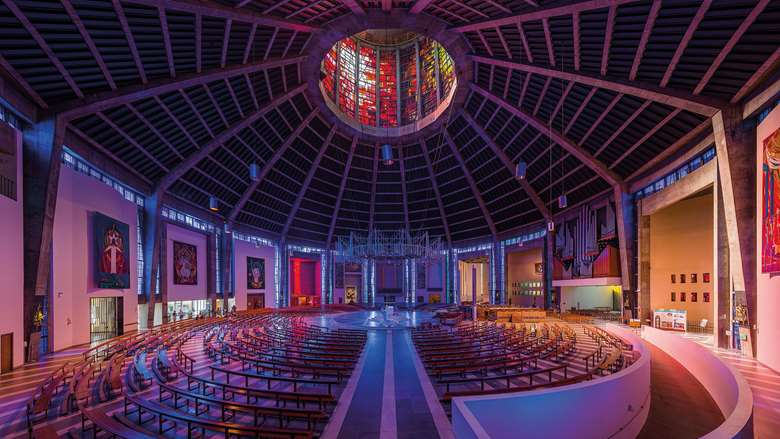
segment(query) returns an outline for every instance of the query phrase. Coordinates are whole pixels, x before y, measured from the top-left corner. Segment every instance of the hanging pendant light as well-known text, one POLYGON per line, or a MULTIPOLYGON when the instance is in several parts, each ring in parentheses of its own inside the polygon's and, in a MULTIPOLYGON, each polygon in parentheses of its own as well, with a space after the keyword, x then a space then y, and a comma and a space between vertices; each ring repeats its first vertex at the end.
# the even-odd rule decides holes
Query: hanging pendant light
POLYGON ((209 199, 209 210, 215 212, 219 211, 219 206, 218 199, 214 196, 210 196, 209 199))
POLYGON ((392 146, 389 144, 383 144, 381 147, 381 153, 382 161, 384 165, 389 166, 393 164, 394 162, 392 146))
POLYGON ((251 181, 257 181, 259 177, 259 168, 257 163, 251 163, 249 166, 249 176, 251 181))
POLYGON ((564 194, 563 194, 558 197, 558 205, 560 209, 563 209, 567 207, 568 203, 567 196, 564 194))
POLYGON ((517 163, 515 173, 515 178, 519 180, 525 179, 527 170, 527 163, 523 161, 521 161, 517 163))

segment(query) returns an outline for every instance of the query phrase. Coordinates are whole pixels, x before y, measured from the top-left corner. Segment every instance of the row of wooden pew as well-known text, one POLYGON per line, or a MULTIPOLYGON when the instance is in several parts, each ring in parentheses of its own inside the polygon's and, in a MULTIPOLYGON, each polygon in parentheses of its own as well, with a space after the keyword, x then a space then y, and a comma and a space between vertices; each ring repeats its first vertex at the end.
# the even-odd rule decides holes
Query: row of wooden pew
POLYGON ((317 436, 324 426, 363 349, 366 338, 366 332, 330 330, 307 324, 301 315, 294 313, 246 313, 225 319, 202 330, 191 332, 174 347, 158 349, 151 360, 152 384, 146 380, 144 371, 131 375, 136 389, 126 392, 123 411, 113 417, 120 423, 150 436, 290 438, 307 438, 317 436), (199 346, 205 355, 197 359, 191 355, 194 346, 199 346), (326 355, 333 352, 349 352, 349 356, 333 358, 326 355))
POLYGON ((482 321, 461 323, 453 328, 438 327, 413 330, 412 339, 423 364, 436 387, 443 402, 448 403, 454 397, 487 394, 497 394, 570 384, 593 378, 594 373, 605 364, 608 349, 598 347, 592 352, 582 352, 574 326, 559 320, 548 320, 543 322, 533 323, 491 322, 482 321))

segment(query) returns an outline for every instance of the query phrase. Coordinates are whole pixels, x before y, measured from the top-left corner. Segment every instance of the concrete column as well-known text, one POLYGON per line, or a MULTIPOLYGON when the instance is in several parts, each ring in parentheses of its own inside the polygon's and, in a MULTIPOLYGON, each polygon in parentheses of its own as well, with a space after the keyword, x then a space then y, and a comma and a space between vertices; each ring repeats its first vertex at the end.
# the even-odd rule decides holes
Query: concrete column
POLYGON ((209 302, 212 310, 216 308, 216 298, 217 300, 216 284, 217 272, 221 269, 217 265, 217 241, 218 237, 216 231, 207 235, 207 299, 209 302))
MULTIPOLYGON (((45 297, 50 296, 51 246, 61 164, 62 144, 65 130, 64 124, 59 118, 48 117, 23 130, 23 168, 24 254, 24 339, 28 346, 25 353, 26 361, 37 361, 40 340, 39 331, 34 331, 34 315, 37 308, 42 305, 45 297)), ((48 339, 53 340, 53 335, 50 331, 48 339)))
POLYGON ((144 208, 144 230, 143 241, 144 260, 143 291, 146 297, 147 310, 146 322, 147 328, 151 328, 154 323, 154 313, 156 297, 155 294, 156 280, 160 266, 161 238, 161 214, 162 194, 158 193, 154 193, 145 199, 144 208))
POLYGON ((634 294, 633 263, 636 227, 635 218, 635 204, 632 196, 619 186, 615 186, 614 191, 615 205, 620 254, 622 287, 624 294, 634 294))
POLYGON ((741 107, 729 106, 716 113, 712 120, 718 160, 718 169, 729 248, 729 265, 734 293, 741 303, 743 298, 747 311, 752 355, 756 356, 756 288, 755 249, 756 226, 755 215, 756 211, 755 192, 756 184, 755 165, 756 161, 755 140, 755 127, 749 126, 742 119, 741 107))
POLYGON ((160 286, 159 297, 161 308, 161 323, 163 324, 167 323, 169 318, 167 306, 168 278, 171 274, 172 267, 167 263, 168 259, 167 248, 167 222, 160 222, 159 243, 160 241, 159 248, 160 262, 159 266, 160 274, 160 286))
MULTIPOLYGON (((554 291, 553 282, 553 258, 555 246, 555 230, 551 231, 548 230, 547 234, 545 236, 543 246, 542 260, 543 268, 543 280, 544 302, 544 308, 548 310, 552 308, 553 303, 552 299, 552 295, 554 291)), ((560 311, 561 298, 558 296, 558 307, 560 311)))
POLYGON ((650 263, 651 249, 650 233, 651 223, 649 215, 638 215, 638 270, 639 274, 638 285, 639 292, 638 297, 638 304, 636 312, 637 317, 644 322, 649 319, 652 321, 650 278, 651 267, 650 263))
POLYGON ((733 348, 731 337, 732 306, 730 282, 729 245, 722 191, 718 174, 716 172, 713 188, 713 207, 714 235, 713 239, 714 251, 712 282, 713 292, 712 290, 714 312, 713 327, 716 345, 721 348, 733 348))

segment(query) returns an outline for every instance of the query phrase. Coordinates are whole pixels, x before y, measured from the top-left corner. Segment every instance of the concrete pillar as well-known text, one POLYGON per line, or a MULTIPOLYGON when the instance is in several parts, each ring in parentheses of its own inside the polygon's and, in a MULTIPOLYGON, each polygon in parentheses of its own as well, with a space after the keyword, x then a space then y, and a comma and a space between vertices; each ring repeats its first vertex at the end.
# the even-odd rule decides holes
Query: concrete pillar
POLYGON ((641 208, 638 217, 638 276, 638 305, 636 311, 636 316, 644 322, 648 320, 652 321, 651 295, 650 286, 650 280, 651 266, 650 262, 651 248, 650 233, 651 223, 649 215, 641 215, 641 208))
POLYGON ((634 294, 633 266, 635 250, 635 235, 636 231, 635 212, 635 204, 632 195, 619 186, 615 186, 614 191, 615 205, 620 254, 621 270, 621 281, 624 294, 634 294))
POLYGON ((747 324, 749 328, 749 341, 754 357, 756 353, 756 283, 755 254, 756 226, 755 215, 756 211, 755 192, 756 184, 755 165, 756 161, 755 140, 755 129, 742 120, 741 107, 729 106, 716 113, 712 119, 718 162, 718 169, 729 248, 729 267, 735 297, 747 307, 747 324))
POLYGON ((713 216, 714 226, 713 235, 714 254, 712 280, 712 289, 714 315, 713 328, 716 346, 727 349, 733 347, 731 337, 732 308, 731 291, 731 282, 729 260, 729 244, 723 200, 723 194, 718 174, 716 173, 714 178, 713 193, 713 216))
MULTIPOLYGON (((25 355, 26 361, 36 361, 39 348, 40 336, 39 331, 34 331, 34 315, 37 308, 42 305, 46 295, 50 297, 51 245, 61 163, 62 145, 65 130, 64 124, 59 118, 48 117, 23 130, 23 172, 24 250, 24 339, 27 344, 25 355)), ((49 331, 49 340, 53 339, 53 334, 49 331)))
MULTIPOLYGON (((161 213, 162 197, 161 193, 154 192, 151 196, 146 197, 144 205, 144 230, 143 241, 144 260, 143 291, 146 297, 146 327, 151 328, 154 323, 154 314, 156 297, 155 293, 157 276, 160 267, 161 243, 161 213)), ((143 318, 139 313, 139 319, 143 318)))
POLYGON ((219 238, 215 231, 207 235, 207 299, 213 311, 216 307, 217 292, 216 289, 217 281, 216 283, 217 273, 220 269, 217 265, 217 240, 219 238))
MULTIPOLYGON (((555 230, 550 231, 549 228, 544 239, 542 256, 543 272, 544 309, 548 310, 553 308, 553 303, 552 296, 554 291, 553 282, 553 268, 554 264, 553 260, 555 247, 555 230)), ((558 309, 560 311, 561 298, 557 297, 558 309)))

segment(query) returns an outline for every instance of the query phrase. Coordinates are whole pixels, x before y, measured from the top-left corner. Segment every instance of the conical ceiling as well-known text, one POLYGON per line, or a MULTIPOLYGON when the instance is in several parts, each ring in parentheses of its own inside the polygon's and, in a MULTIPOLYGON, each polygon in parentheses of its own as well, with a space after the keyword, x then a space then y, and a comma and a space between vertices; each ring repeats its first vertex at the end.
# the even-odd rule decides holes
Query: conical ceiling
POLYGON ((452 242, 506 236, 558 212, 557 196, 567 194, 569 208, 637 180, 660 163, 711 134, 710 118, 717 110, 750 94, 764 73, 778 66, 780 2, 759 0, 687 1, 436 0, 400 1, 209 0, 47 1, 4 0, 0 5, 0 69, 41 108, 41 114, 57 114, 67 123, 66 144, 95 151, 119 164, 148 191, 163 190, 169 197, 203 210, 215 195, 224 220, 292 241, 326 244, 336 235, 373 228, 423 230, 452 242), (381 15, 433 19, 460 39, 469 52, 456 70, 471 72, 469 81, 457 81, 465 99, 445 112, 437 127, 394 143, 395 164, 382 165, 378 146, 382 143, 335 122, 309 85, 312 73, 304 67, 316 41, 343 24, 381 15), (513 178, 517 161, 529 164, 525 181, 513 178), (249 164, 257 162, 261 179, 249 179, 249 164))

